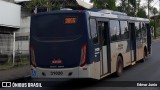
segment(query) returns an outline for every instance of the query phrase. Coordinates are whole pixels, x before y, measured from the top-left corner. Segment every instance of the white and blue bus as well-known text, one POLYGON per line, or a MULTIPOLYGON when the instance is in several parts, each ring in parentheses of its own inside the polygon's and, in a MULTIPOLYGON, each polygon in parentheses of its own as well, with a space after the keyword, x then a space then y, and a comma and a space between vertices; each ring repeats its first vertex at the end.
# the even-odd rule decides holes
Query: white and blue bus
POLYGON ((60 10, 56 11, 48 12, 36 14, 31 17, 30 45, 30 56, 32 75, 33 78, 87 78, 100 79, 113 73, 116 73, 119 77, 122 73, 124 68, 130 65, 134 65, 137 61, 142 60, 144 61, 149 54, 151 54, 151 33, 150 29, 149 20, 144 18, 132 17, 128 16, 124 13, 117 12, 113 11, 102 10, 98 11, 82 10, 60 10))

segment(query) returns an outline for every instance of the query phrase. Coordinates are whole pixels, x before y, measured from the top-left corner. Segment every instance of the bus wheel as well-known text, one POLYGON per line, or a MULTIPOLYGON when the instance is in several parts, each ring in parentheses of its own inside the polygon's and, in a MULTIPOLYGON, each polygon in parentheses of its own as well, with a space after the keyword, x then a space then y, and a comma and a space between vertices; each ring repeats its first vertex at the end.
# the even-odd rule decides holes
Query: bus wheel
POLYGON ((116 73, 117 78, 118 77, 122 75, 123 71, 123 64, 122 57, 120 56, 118 56, 117 60, 116 73))
POLYGON ((145 62, 147 57, 147 50, 145 48, 144 50, 142 62, 145 62))

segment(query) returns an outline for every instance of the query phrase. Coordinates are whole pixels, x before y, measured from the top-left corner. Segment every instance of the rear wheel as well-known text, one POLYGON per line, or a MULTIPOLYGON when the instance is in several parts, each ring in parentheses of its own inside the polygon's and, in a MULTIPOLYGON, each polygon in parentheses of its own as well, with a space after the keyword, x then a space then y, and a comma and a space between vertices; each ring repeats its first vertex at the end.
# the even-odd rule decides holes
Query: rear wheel
POLYGON ((120 56, 118 56, 117 60, 116 73, 117 78, 118 77, 122 75, 123 71, 123 64, 122 57, 120 56))

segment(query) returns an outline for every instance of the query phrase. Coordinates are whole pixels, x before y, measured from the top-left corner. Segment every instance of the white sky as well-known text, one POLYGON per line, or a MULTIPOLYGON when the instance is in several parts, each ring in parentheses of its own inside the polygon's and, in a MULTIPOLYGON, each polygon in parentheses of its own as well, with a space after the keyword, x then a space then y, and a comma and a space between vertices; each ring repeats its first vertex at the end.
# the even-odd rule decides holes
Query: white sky
POLYGON ((84 1, 89 3, 91 1, 89 0, 84 0, 84 1))
MULTIPOLYGON (((153 2, 151 4, 152 7, 156 7, 158 11, 160 11, 159 8, 160 1, 158 0, 153 0, 153 2)), ((145 4, 146 6, 146 0, 141 0, 141 5, 145 4)), ((148 9, 146 9, 146 13, 148 14, 148 9)), ((152 15, 151 14, 151 16, 152 16, 152 15)))
MULTIPOLYGON (((151 6, 156 7, 158 11, 160 11, 159 8, 159 6, 160 0, 153 0, 153 3, 152 1, 151 6)), ((146 1, 148 0, 141 0, 141 5, 145 4, 146 6, 146 1)), ((88 3, 91 1, 89 0, 83 0, 88 3)), ((145 11, 148 13, 148 10, 145 11)), ((118 1, 120 0, 116 0, 118 1)), ((117 3, 118 5, 118 2, 117 3)))
MULTIPOLYGON (((159 0, 153 0, 153 3, 152 1, 151 6, 156 7, 159 11, 159 0)), ((145 0, 141 0, 141 5, 146 4, 145 0)))

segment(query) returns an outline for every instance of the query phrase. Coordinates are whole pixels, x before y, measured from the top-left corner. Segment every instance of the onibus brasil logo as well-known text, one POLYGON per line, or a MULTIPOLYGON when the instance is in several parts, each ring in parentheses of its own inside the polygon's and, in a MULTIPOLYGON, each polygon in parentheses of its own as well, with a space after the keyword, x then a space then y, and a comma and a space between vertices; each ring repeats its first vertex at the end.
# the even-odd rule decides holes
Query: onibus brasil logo
POLYGON ((22 83, 8 82, 2 82, 2 87, 42 87, 41 83, 22 83))

